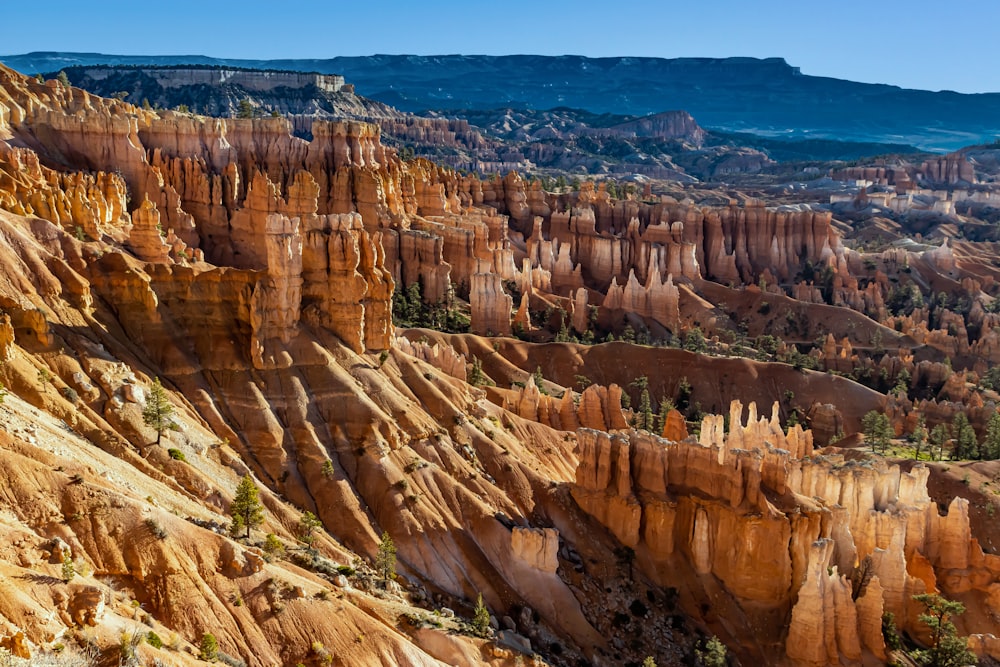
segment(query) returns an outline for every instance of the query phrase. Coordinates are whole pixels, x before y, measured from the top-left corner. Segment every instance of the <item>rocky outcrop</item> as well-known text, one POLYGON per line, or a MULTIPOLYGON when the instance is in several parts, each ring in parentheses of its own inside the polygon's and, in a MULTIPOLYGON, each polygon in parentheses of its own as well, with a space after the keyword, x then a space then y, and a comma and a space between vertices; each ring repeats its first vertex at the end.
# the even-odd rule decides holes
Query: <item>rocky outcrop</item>
POLYGON ((848 465, 834 457, 812 458, 811 434, 796 427, 786 433, 772 427, 773 420, 758 419, 753 404, 744 425, 742 405, 734 401, 726 434, 721 416, 707 416, 702 424, 699 441, 672 442, 634 431, 614 435, 586 429, 578 431, 579 468, 572 492, 577 504, 608 528, 624 545, 644 552, 655 562, 669 563, 682 558, 698 573, 715 575, 736 599, 792 610, 786 639, 788 657, 800 665, 833 665, 843 659, 860 660, 863 649, 882 656, 881 612, 893 611, 902 627, 919 631, 912 594, 939 588, 952 595, 972 589, 984 591, 1000 576, 1000 559, 983 553, 970 533, 966 500, 956 498, 945 515, 939 515, 926 490, 928 470, 919 466, 907 474, 881 461, 848 465), (853 576, 865 581, 864 590, 852 589, 853 576), (763 545, 788 544, 787 551, 763 545))
POLYGON ((0 647, 6 651, 12 656, 26 660, 30 660, 32 655, 24 633, 20 631, 16 631, 11 635, 0 638, 0 647))
POLYGON ((972 164, 964 153, 960 152, 924 161, 917 171, 918 177, 933 184, 940 184, 953 185, 959 183, 973 184, 977 182, 972 164))
POLYGON ((9 314, 4 314, 0 316, 0 362, 7 362, 14 358, 14 350, 15 335, 9 314))
POLYGON ((160 222, 160 215, 155 204, 148 199, 144 199, 140 206, 132 214, 132 229, 129 235, 129 244, 135 254, 145 261, 162 263, 169 261, 170 248, 164 240, 163 229, 160 222))
POLYGON ((511 335, 511 311, 513 307, 513 298, 504 291, 501 277, 493 273, 476 273, 471 276, 470 292, 471 320, 472 332, 484 335, 511 335))
POLYGON ((0 208, 19 215, 36 216, 54 223, 81 238, 100 239, 106 233, 116 234, 125 225, 127 192, 126 185, 118 174, 102 172, 94 174, 81 173, 61 174, 41 165, 37 153, 23 148, 14 148, 0 142, 0 208))
POLYGON ((558 567, 559 534, 557 530, 548 528, 540 529, 514 527, 511 534, 511 547, 515 557, 523 561, 529 566, 547 573, 555 573, 558 567))
POLYGON ((466 367, 467 363, 465 356, 456 352, 453 347, 439 343, 430 344, 426 342, 413 341, 401 336, 396 336, 393 344, 395 348, 411 356, 420 359, 450 376, 464 381, 467 377, 466 367))
POLYGON ((809 551, 806 578, 798 592, 798 600, 792 612, 787 641, 787 654, 797 665, 814 665, 818 667, 841 663, 842 657, 854 663, 860 662, 862 655, 858 629, 857 611, 851 600, 852 591, 847 576, 839 573, 831 561, 834 544, 832 540, 822 539, 812 544, 809 551))

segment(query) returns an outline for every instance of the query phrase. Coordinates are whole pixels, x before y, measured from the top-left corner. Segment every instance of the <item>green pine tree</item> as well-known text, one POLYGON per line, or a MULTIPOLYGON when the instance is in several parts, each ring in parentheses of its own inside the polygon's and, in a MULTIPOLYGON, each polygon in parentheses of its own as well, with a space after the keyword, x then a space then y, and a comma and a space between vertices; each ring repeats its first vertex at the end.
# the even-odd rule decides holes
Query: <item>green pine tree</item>
POLYGON ((298 527, 298 534, 299 540, 309 548, 313 546, 315 539, 315 531, 323 526, 321 520, 310 511, 306 511, 300 519, 298 527))
POLYGON ((942 423, 937 425, 930 431, 930 441, 933 447, 937 449, 935 460, 940 460, 943 455, 943 450, 945 445, 951 439, 951 434, 948 425, 942 423))
POLYGON ((482 362, 477 356, 473 356, 471 367, 467 375, 467 380, 468 384, 478 387, 483 386, 494 386, 494 384, 482 370, 482 362))
POLYGON ((706 667, 725 667, 728 663, 726 646, 714 635, 706 641, 704 651, 697 651, 698 656, 702 665, 706 667))
POLYGON ((255 115, 255 110, 252 104, 248 98, 244 98, 239 101, 237 111, 237 118, 246 119, 252 119, 255 115))
POLYGON ((865 441, 871 446, 873 454, 876 450, 884 453, 890 443, 892 436, 892 428, 888 418, 885 414, 872 410, 865 414, 862 420, 862 425, 865 441))
POLYGON ((985 438, 981 450, 982 458, 990 460, 995 460, 1000 459, 1000 413, 994 412, 991 416, 988 423, 985 438))
POLYGON ((960 412, 955 415, 952 424, 952 429, 955 440, 955 445, 952 455, 952 459, 958 460, 979 459, 979 451, 977 438, 974 430, 964 412, 960 412))
POLYGON ((387 532, 383 532, 376 556, 375 563, 375 568, 384 585, 396 578, 396 548, 394 542, 391 537, 387 532))
POLYGON ((667 418, 669 412, 675 408, 673 401, 665 396, 662 396, 659 403, 659 411, 656 422, 656 431, 657 435, 662 435, 664 430, 667 418))
POLYGON ((485 635, 489 632, 490 626, 490 614, 483 601, 481 592, 478 596, 476 605, 474 610, 474 614, 472 622, 473 627, 478 634, 485 635))
POLYGON ((927 439, 927 432, 925 419, 923 415, 919 415, 917 424, 911 434, 911 438, 914 444, 914 460, 919 460, 921 450, 927 439))
POLYGON ((544 383, 544 379, 541 368, 539 365, 531 376, 535 384, 538 389, 540 394, 547 395, 550 393, 545 387, 544 383))
POLYGON ((245 531, 244 538, 249 539, 251 530, 262 524, 264 517, 264 509, 259 499, 259 490, 248 473, 241 480, 237 488, 236 493, 229 510, 232 520, 230 533, 236 537, 240 532, 245 531))
POLYGON ((200 654, 199 656, 202 660, 212 662, 218 657, 218 644, 216 639, 212 633, 205 633, 202 638, 200 645, 200 654))
POLYGON ((162 385, 159 378, 155 378, 145 405, 142 412, 144 423, 157 431, 156 445, 160 445, 162 433, 169 428, 174 410, 162 385))
POLYGON ((965 612, 965 607, 960 602, 949 600, 938 594, 924 594, 913 595, 913 600, 924 605, 925 611, 918 619, 930 629, 932 638, 930 649, 917 651, 914 656, 920 664, 932 667, 958 667, 977 664, 979 658, 968 648, 967 639, 958 636, 956 628, 950 619, 965 612))

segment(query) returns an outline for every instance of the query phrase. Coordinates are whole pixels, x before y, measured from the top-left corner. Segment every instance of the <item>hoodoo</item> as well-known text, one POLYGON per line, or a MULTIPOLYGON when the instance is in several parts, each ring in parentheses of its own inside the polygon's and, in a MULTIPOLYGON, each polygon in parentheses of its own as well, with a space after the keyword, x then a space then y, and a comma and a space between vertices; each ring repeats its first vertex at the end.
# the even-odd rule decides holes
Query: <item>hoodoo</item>
MULTIPOLYGON (((991 520, 1000 451, 1000 321, 994 239, 978 227, 957 239, 958 215, 989 215, 999 162, 984 152, 951 154, 904 167, 846 167, 825 172, 823 198, 805 186, 564 180, 456 171, 383 141, 383 120, 283 117, 222 118, 141 106, 0 68, 0 655, 19 665, 33 659, 183 665, 215 660, 234 665, 520 665, 875 664, 939 648, 924 615, 928 605, 949 603, 953 646, 1000 660, 1000 538, 991 520)), ((274 97, 307 87, 354 97, 341 77, 285 73, 152 67, 135 71, 161 88, 238 86, 274 97)), ((674 140, 680 153, 717 156, 709 133, 681 111, 573 131, 573 141, 674 140)), ((401 113, 392 121, 430 142, 474 144, 480 130, 463 121, 419 122, 401 113)), ((529 138, 540 145, 571 130, 552 125, 529 138)), ((115 69, 91 67, 88 79, 118 76, 115 69)))

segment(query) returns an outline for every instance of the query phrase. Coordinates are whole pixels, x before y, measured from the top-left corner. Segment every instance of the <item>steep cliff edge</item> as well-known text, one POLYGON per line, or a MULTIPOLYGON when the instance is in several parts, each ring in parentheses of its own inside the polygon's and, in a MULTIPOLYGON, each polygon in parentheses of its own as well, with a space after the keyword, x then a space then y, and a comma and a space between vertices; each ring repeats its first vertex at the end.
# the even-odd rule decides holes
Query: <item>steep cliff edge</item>
POLYGON ((880 631, 873 635, 868 629, 881 626, 883 610, 894 614, 903 630, 920 637, 927 629, 917 618, 922 609, 911 597, 923 592, 940 592, 965 600, 970 609, 986 608, 1000 574, 1000 557, 985 553, 971 534, 967 500, 956 498, 942 516, 927 493, 928 469, 918 465, 907 473, 882 461, 857 463, 835 456, 813 456, 811 433, 795 428, 782 432, 776 407, 770 418, 758 417, 754 403, 744 424, 743 405, 733 402, 727 434, 722 416, 705 417, 698 441, 670 442, 641 432, 610 434, 584 429, 577 433, 580 462, 572 492, 575 501, 636 553, 637 565, 664 586, 676 586, 693 600, 706 597, 717 585, 723 593, 708 616, 722 634, 733 625, 727 613, 746 617, 759 630, 753 641, 762 648, 783 642, 792 664, 818 666, 841 664, 841 660, 861 661, 863 652, 884 658, 885 648, 880 631), (790 614, 789 626, 768 620, 790 614), (683 582, 678 573, 691 571, 697 575, 683 582))

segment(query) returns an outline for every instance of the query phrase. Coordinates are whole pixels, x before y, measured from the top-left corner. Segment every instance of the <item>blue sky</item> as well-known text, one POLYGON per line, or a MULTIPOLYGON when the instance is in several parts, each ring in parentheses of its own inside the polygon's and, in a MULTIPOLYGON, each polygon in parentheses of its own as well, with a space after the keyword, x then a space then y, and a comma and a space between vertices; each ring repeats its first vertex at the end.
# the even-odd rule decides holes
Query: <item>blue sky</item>
POLYGON ((231 3, 183 0, 161 3, 108 1, 99 3, 47 0, 43 16, 37 3, 9 2, 0 12, 5 28, 0 44, 0 54, 8 55, 34 51, 81 51, 129 54, 195 54, 239 58, 314 58, 381 53, 447 54, 573 54, 591 56, 727 56, 782 57, 808 74, 934 90, 947 89, 963 92, 1000 92, 1000 51, 993 45, 1000 16, 1000 0, 878 2, 855 0, 636 0, 632 2, 581 0, 572 3, 517 0, 486 2, 476 0, 415 2, 411 0, 255 2, 231 3))

